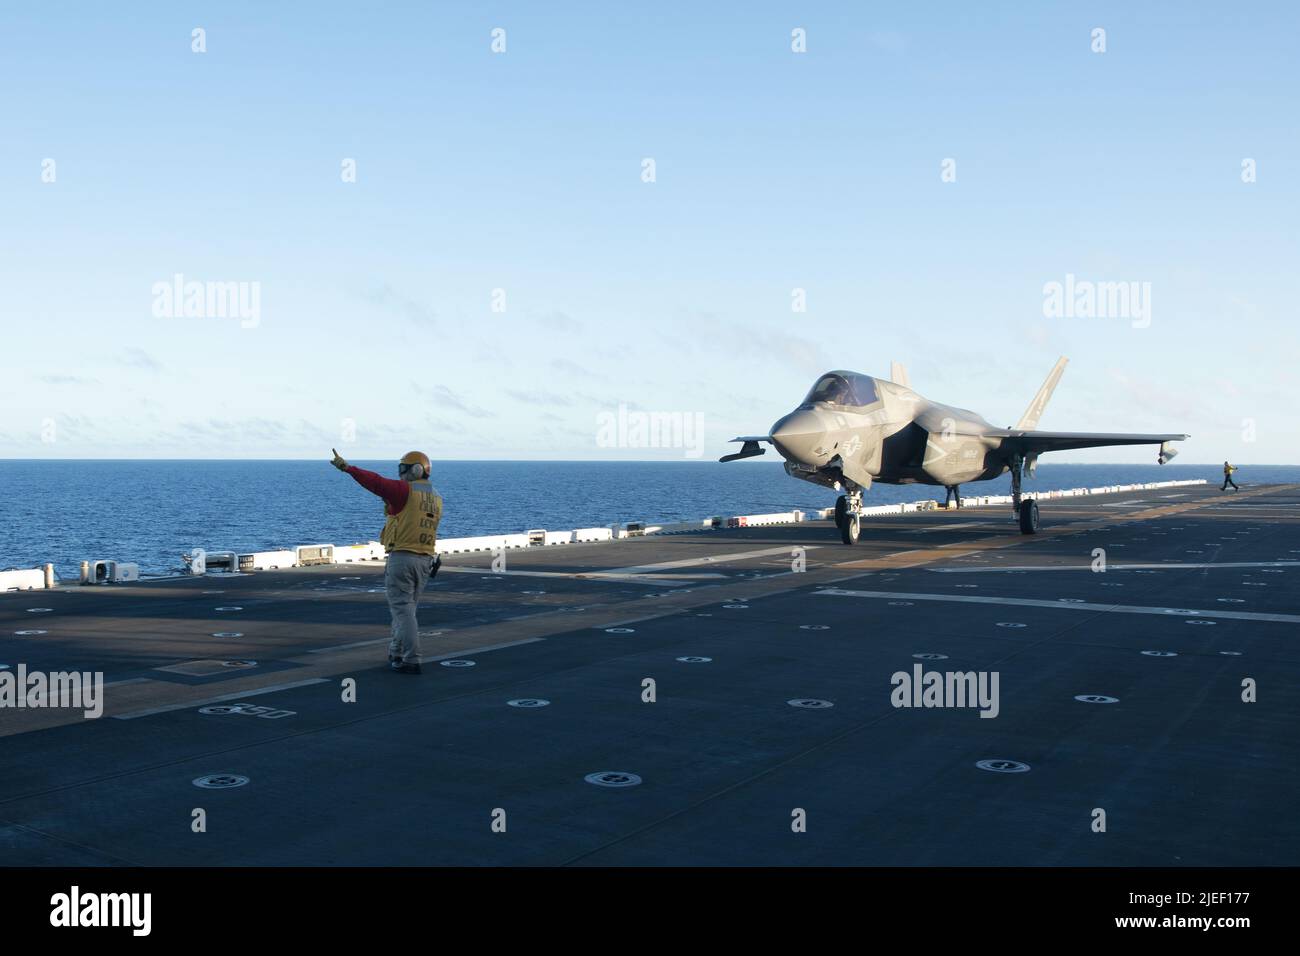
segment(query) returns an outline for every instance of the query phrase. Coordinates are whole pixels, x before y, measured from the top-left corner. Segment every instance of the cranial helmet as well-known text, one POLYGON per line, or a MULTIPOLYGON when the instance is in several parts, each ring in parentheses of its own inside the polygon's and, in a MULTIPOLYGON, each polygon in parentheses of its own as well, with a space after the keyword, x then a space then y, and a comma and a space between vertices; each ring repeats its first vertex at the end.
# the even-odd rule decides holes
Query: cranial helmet
POLYGON ((431 466, 428 456, 418 451, 412 451, 403 456, 399 463, 399 476, 408 480, 419 480, 429 477, 431 466))

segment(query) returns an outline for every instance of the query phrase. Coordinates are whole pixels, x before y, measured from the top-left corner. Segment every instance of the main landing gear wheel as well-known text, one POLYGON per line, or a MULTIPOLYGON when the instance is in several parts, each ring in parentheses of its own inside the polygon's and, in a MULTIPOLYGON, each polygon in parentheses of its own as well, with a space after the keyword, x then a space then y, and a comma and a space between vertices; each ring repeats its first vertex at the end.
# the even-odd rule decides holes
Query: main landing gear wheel
POLYGON ((1021 501, 1019 508, 1019 524, 1022 534, 1036 534, 1039 529, 1039 509, 1035 499, 1030 498, 1021 501))
POLYGON ((837 498, 834 510, 835 523, 840 532, 843 543, 850 545, 856 544, 860 536, 860 526, 862 507, 862 489, 857 489, 837 498))

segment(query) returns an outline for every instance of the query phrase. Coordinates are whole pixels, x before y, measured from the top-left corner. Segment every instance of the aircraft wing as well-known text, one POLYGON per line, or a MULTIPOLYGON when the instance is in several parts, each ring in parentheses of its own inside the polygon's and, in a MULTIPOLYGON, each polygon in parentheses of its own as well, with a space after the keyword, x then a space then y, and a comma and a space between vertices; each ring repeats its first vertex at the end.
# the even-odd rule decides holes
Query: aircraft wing
POLYGON ((1007 430, 1002 440, 1002 447, 1010 451, 1018 451, 1027 457, 1051 451, 1098 447, 1153 444, 1163 446, 1166 442, 1186 440, 1189 436, 1185 434, 1161 433, 1148 434, 1088 432, 1054 432, 1031 430, 1007 430))
POLYGON ((1002 438, 1001 449, 1021 455, 1031 463, 1043 452, 1098 447, 1153 444, 1161 445, 1158 460, 1161 465, 1176 456, 1177 450, 1166 443, 1188 439, 1187 434, 1160 434, 1061 432, 1038 431, 1036 427, 1068 362, 1063 355, 1058 360, 1029 407, 1014 428, 992 433, 1002 438))

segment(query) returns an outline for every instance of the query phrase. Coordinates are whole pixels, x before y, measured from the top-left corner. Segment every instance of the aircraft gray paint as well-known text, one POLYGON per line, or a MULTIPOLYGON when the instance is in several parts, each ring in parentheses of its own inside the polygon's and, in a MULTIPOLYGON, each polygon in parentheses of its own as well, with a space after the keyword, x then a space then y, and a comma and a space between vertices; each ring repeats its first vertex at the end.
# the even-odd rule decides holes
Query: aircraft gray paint
POLYGON ((783 457, 787 474, 843 493, 836 501, 835 518, 845 544, 854 544, 859 539, 862 495, 874 483, 943 485, 961 507, 960 484, 993 479, 1010 470, 1014 513, 1024 534, 1035 534, 1040 526, 1037 501, 1022 496, 1022 474, 1034 475, 1038 456, 1044 452, 1092 447, 1159 444, 1158 464, 1171 460, 1178 451, 1168 443, 1188 438, 1183 434, 1083 433, 1037 431, 1037 424, 1068 361, 1061 357, 1014 428, 998 428, 974 412, 929 401, 911 389, 905 368, 894 362, 890 381, 841 369, 821 375, 800 406, 774 423, 767 436, 743 436, 731 440, 744 443, 740 452, 721 457, 724 462, 765 454, 759 443, 771 443, 783 457))

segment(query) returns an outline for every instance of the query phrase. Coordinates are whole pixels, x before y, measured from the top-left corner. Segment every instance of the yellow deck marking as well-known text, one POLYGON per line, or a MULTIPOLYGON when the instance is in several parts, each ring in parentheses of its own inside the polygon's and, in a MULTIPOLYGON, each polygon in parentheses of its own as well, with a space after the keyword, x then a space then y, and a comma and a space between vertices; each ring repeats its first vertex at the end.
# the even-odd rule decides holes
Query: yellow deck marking
MULTIPOLYGON (((1110 514, 1066 528, 1046 529, 1035 536, 1013 534, 808 568, 807 572, 741 581, 727 581, 726 591, 714 586, 655 596, 651 605, 643 598, 588 607, 585 612, 543 611, 512 620, 460 629, 421 642, 428 659, 496 644, 612 626, 629 621, 629 614, 642 621, 700 607, 728 603, 725 598, 742 595, 751 600, 815 585, 828 585, 857 575, 842 572, 914 567, 982 551, 1014 547, 1048 538, 1085 532, 1128 522, 1168 516, 1218 506, 1222 499, 1214 498, 1200 502, 1173 504, 1130 514, 1110 514)), ((228 694, 273 687, 286 681, 353 676, 363 679, 398 680, 386 671, 377 645, 388 628, 375 624, 376 643, 349 644, 334 650, 307 651, 289 658, 274 658, 275 649, 269 646, 260 660, 292 663, 300 666, 263 671, 252 667, 240 677, 195 686, 145 678, 114 684, 104 696, 104 718, 170 705, 197 705, 215 693, 228 694)), ((80 709, 23 709, 0 710, 0 737, 86 721, 80 709)), ((108 619, 105 631, 119 637, 126 633, 135 638, 164 637, 175 646, 179 637, 170 631, 178 623, 170 619, 108 619)), ((176 649, 182 654, 192 648, 196 658, 213 650, 206 638, 197 634, 188 644, 182 641, 176 649)), ((357 625, 312 625, 322 634, 356 635, 357 625)), ((1294 484, 1236 493, 1234 500, 1300 488, 1294 484)), ((436 628, 436 623, 425 621, 425 628, 436 628)), ((285 591, 299 597, 300 591, 285 591)))

